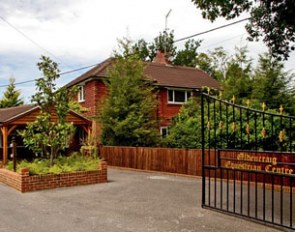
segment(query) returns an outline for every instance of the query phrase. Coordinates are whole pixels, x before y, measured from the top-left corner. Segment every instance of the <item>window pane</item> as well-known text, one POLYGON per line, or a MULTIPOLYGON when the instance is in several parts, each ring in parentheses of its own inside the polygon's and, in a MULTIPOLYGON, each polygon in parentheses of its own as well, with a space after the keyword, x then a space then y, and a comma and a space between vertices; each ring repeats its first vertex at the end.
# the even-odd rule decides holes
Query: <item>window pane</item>
POLYGON ((175 90, 174 92, 175 96, 175 102, 185 102, 185 91, 179 91, 175 90))
POLYGON ((173 102, 174 101, 173 96, 173 90, 168 90, 168 100, 169 102, 173 102))
POLYGON ((84 101, 85 99, 85 91, 84 86, 80 86, 79 88, 78 99, 80 101, 84 101))
POLYGON ((187 100, 192 96, 192 92, 191 91, 187 91, 187 100))
POLYGON ((161 133, 162 137, 166 137, 168 134, 168 128, 166 127, 161 127, 161 133))

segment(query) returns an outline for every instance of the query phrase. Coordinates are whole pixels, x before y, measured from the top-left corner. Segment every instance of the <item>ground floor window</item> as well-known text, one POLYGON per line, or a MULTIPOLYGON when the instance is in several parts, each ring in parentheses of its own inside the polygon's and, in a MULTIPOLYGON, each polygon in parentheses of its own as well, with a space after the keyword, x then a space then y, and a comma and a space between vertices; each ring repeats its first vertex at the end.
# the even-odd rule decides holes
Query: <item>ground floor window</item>
POLYGON ((168 127, 160 127, 160 133, 162 137, 167 137, 168 133, 168 127))

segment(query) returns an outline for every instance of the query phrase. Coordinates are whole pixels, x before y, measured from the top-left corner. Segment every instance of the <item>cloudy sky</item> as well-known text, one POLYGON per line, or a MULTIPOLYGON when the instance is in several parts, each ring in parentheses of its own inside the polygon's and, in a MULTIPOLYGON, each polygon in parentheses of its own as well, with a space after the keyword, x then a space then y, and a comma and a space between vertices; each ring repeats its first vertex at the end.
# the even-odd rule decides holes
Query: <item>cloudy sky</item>
MULTIPOLYGON (((149 42, 165 28, 165 16, 170 9, 173 9, 168 19, 168 28, 174 29, 176 39, 202 32, 231 22, 220 19, 213 23, 203 19, 199 10, 188 0, 151 0, 147 1, 137 0, 110 0, 106 1, 94 0, 0 0, 0 98, 5 90, 2 86, 9 83, 9 77, 14 76, 17 82, 32 80, 41 76, 36 65, 41 55, 49 56, 61 65, 59 69, 63 72, 98 63, 109 57, 117 46, 117 39, 126 36, 135 41, 142 38, 149 42)), ((247 35, 244 26, 244 22, 214 32, 205 34, 194 39, 202 39, 203 41, 199 51, 211 50, 222 45, 229 53, 233 52, 235 46, 243 46, 247 45, 251 56, 256 60, 259 53, 266 50, 262 43, 251 43, 246 40, 247 35)), ((30 97, 34 90, 34 81, 29 83, 17 85, 27 103, 30 97)), ((59 85, 63 85, 82 73, 77 71, 76 73, 62 76, 59 85)), ((290 59, 285 65, 287 70, 295 69, 295 56, 293 52, 290 59)), ((181 47, 184 43, 178 43, 177 46, 181 47)), ((240 19, 248 17, 243 15, 240 19)))

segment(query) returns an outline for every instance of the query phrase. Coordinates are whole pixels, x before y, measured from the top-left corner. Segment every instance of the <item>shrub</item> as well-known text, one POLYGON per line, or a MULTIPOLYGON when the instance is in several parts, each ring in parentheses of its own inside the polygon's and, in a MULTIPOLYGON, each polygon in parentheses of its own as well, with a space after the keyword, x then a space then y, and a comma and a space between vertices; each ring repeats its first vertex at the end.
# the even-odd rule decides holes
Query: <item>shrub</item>
MULTIPOLYGON (((98 169, 99 164, 101 161, 100 159, 91 157, 84 157, 79 153, 72 153, 72 155, 67 157, 61 156, 54 160, 54 164, 50 167, 50 161, 46 159, 36 159, 31 162, 24 160, 17 164, 17 172, 20 173, 20 168, 29 168, 30 175, 55 174, 65 173, 79 171, 89 171, 98 169)), ((13 169, 13 163, 11 160, 6 166, 6 168, 12 171, 13 169)))

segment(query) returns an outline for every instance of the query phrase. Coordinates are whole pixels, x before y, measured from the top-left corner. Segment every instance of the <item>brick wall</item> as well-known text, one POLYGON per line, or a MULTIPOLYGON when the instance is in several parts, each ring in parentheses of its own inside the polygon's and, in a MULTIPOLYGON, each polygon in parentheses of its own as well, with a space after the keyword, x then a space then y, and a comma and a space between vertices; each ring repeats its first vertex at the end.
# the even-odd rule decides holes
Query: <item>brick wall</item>
POLYGON ((92 171, 83 171, 72 173, 51 174, 43 175, 29 176, 29 169, 25 168, 21 169, 21 173, 20 174, 4 169, 0 169, 0 182, 1 182, 19 191, 23 192, 27 192, 40 190, 57 188, 74 186, 92 184, 99 183, 103 183, 107 182, 107 163, 102 160, 100 169, 92 171))
POLYGON ((98 113, 101 109, 103 100, 104 100, 106 93, 106 87, 102 80, 94 80, 87 82, 85 85, 85 101, 80 103, 82 107, 88 108, 89 111, 88 111, 83 115, 90 118, 98 115, 98 113))
POLYGON ((162 89, 159 91, 158 100, 159 100, 158 104, 158 112, 159 126, 169 126, 171 123, 173 117, 178 114, 179 111, 182 105, 183 104, 169 104, 167 99, 168 99, 167 93, 167 89, 162 89))

